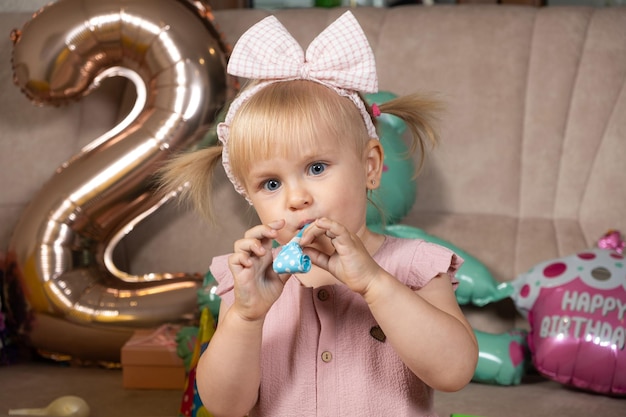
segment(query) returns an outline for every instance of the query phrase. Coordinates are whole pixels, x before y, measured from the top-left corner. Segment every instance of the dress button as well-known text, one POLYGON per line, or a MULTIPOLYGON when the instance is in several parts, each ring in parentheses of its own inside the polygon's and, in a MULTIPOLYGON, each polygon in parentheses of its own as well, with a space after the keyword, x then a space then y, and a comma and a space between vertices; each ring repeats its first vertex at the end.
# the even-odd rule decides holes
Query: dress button
POLYGON ((326 363, 330 362, 332 359, 332 353, 328 351, 324 351, 321 355, 322 361, 326 363))
POLYGON ((317 296, 319 300, 324 301, 328 300, 328 299, 330 296, 329 291, 325 289, 321 289, 320 291, 319 289, 317 296))

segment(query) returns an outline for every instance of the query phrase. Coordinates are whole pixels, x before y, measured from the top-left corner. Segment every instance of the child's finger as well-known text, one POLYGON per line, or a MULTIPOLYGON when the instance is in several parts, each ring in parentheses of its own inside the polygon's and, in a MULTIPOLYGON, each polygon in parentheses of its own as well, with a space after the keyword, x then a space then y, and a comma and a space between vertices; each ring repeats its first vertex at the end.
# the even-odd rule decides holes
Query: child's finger
POLYGON ((267 254, 267 250, 259 240, 255 239, 240 239, 235 246, 235 252, 240 252, 247 253, 251 254, 260 258, 267 254))
POLYGON ((258 257, 263 257, 267 253, 267 249, 263 246, 261 242, 257 239, 245 238, 237 241, 234 248, 236 253, 241 253, 252 254, 258 257))
POLYGON ((349 233, 345 227, 341 224, 326 218, 321 218, 316 220, 316 224, 320 230, 324 230, 323 234, 329 238, 331 242, 338 238, 338 237, 343 236, 349 233))
POLYGON ((327 221, 323 221, 323 219, 318 219, 312 223, 304 230, 300 243, 303 246, 308 245, 314 242, 316 238, 326 235, 329 226, 327 221), (326 225, 328 227, 322 227, 326 225))
POLYGON ((229 257, 228 261, 231 266, 236 267, 243 266, 244 268, 248 268, 253 266, 253 262, 248 254, 244 252, 235 252, 229 257))
POLYGON ((245 238, 260 239, 274 239, 277 235, 277 231, 284 227, 285 221, 283 220, 279 220, 268 223, 266 226, 264 224, 253 227, 245 232, 244 236, 245 238))

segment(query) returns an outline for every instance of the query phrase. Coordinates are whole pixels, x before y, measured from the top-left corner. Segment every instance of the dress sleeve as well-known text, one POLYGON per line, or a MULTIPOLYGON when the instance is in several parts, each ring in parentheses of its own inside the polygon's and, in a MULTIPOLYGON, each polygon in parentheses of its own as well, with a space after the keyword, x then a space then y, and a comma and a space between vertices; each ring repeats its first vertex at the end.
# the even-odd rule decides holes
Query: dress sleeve
POLYGON ((233 289, 234 287, 234 280, 229 268, 228 267, 228 259, 229 255, 223 255, 213 258, 213 259, 209 269, 218 284, 216 291, 216 294, 225 302, 229 305, 234 301, 233 289))
POLYGON ((394 243, 395 256, 399 256, 407 261, 399 264, 396 277, 413 290, 421 288, 427 284, 434 278, 443 273, 447 273, 450 278, 455 289, 458 285, 458 281, 455 276, 457 271, 463 263, 463 259, 448 248, 437 244, 420 240, 406 239, 400 239, 394 243))
POLYGON ((447 273, 452 282, 454 289, 458 287, 458 281, 455 276, 457 271, 463 263, 463 259, 448 248, 431 242, 421 241, 414 253, 413 263, 416 273, 415 277, 417 281, 406 283, 413 289, 417 289, 424 286, 437 276, 443 273, 447 273), (416 283, 418 286, 413 288, 416 283))

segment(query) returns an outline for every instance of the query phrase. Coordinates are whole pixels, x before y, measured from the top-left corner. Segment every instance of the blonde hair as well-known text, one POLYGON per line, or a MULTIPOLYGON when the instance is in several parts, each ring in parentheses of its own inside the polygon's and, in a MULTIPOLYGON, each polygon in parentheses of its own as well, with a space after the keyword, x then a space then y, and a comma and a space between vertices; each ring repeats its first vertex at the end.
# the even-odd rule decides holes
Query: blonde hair
MULTIPOLYGON (((362 115, 351 100, 316 82, 303 80, 294 80, 273 83, 261 89, 241 106, 231 123, 228 146, 231 169, 235 177, 243 184, 248 167, 254 160, 276 154, 285 156, 305 145, 315 145, 316 138, 323 134, 335 138, 349 150, 361 155, 370 139, 362 115)), ((211 194, 214 170, 222 154, 222 146, 218 145, 191 152, 183 153, 169 160, 159 172, 160 187, 165 192, 179 191, 182 202, 190 201, 200 213, 210 221, 214 219, 211 194)), ((438 102, 416 94, 393 99, 379 105, 381 112, 394 115, 404 120, 411 132, 410 157, 419 150, 420 158, 416 175, 423 165, 427 147, 435 145, 439 140, 434 124, 439 106, 438 102)), ((370 107, 366 105, 374 122, 370 107)))
POLYGON ((263 88, 244 103, 236 114, 230 127, 229 144, 230 163, 234 176, 245 185, 244 177, 250 162, 257 158, 265 158, 271 155, 288 156, 288 153, 309 145, 314 149, 318 136, 323 135, 337 139, 343 147, 355 151, 358 155, 362 154, 369 137, 360 113, 351 100, 316 82, 303 80, 273 83, 263 88))

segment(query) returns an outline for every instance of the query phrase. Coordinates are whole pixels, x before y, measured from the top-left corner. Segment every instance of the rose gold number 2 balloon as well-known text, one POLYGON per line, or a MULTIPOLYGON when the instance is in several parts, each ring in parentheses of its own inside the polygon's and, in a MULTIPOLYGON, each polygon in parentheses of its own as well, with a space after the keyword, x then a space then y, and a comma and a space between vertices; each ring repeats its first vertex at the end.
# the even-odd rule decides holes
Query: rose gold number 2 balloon
POLYGON ((185 0, 61 0, 43 8, 15 34, 12 61, 15 82, 34 103, 57 105, 77 100, 99 86, 104 77, 125 76, 136 86, 137 101, 127 118, 111 131, 96 139, 60 167, 24 212, 14 232, 9 250, 14 274, 20 282, 30 318, 27 333, 33 345, 43 350, 102 360, 118 360, 120 348, 134 328, 155 326, 167 322, 176 322, 192 315, 197 303, 196 292, 202 282, 198 274, 174 273, 127 274, 115 266, 112 255, 116 244, 139 222, 174 196, 158 197, 153 188, 152 178, 158 166, 173 152, 197 143, 206 133, 228 92, 226 69, 227 49, 213 24, 209 9, 197 1, 185 0))

